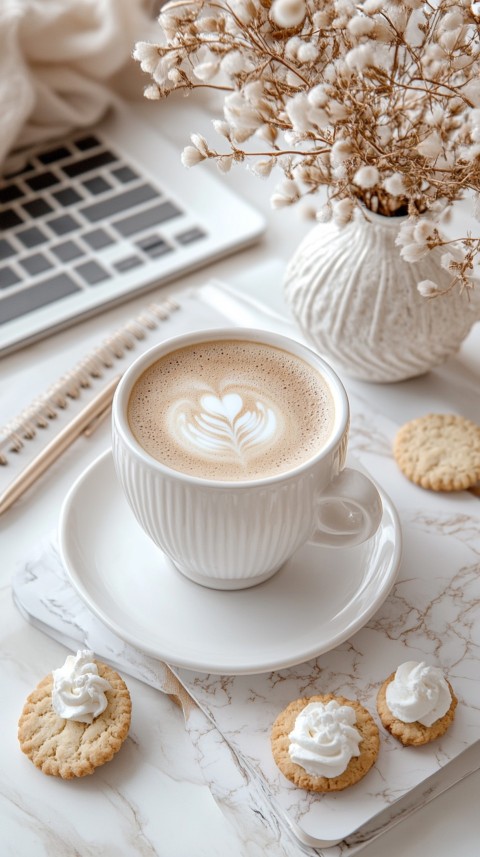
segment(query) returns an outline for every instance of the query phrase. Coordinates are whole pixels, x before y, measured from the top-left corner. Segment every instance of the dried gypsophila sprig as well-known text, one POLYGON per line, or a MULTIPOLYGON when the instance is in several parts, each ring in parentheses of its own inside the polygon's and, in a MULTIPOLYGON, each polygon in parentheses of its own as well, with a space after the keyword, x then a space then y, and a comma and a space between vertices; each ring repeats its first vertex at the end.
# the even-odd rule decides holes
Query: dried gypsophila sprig
MULTIPOLYGON (((161 44, 138 43, 133 54, 153 80, 144 93, 150 98, 162 98, 179 89, 187 94, 198 88, 210 88, 224 92, 223 117, 213 124, 228 146, 228 151, 219 151, 195 133, 181 157, 187 167, 212 158, 224 173, 234 164, 248 160, 255 175, 266 177, 277 164, 286 177, 271 198, 273 208, 290 205, 326 186, 327 202, 319 213, 319 219, 334 218, 340 225, 350 221, 359 205, 386 216, 409 214, 397 240, 405 259, 413 261, 437 247, 445 247, 441 263, 452 275, 452 285, 468 290, 474 284, 473 264, 480 251, 480 241, 468 235, 450 239, 441 231, 439 214, 468 192, 480 197, 480 2, 444 0, 365 0, 360 4, 350 0, 178 0, 164 7, 158 19, 163 37, 161 44), (423 227, 417 216, 429 213, 423 227)), ((420 284, 420 292, 431 297, 440 291, 435 283, 420 284)))

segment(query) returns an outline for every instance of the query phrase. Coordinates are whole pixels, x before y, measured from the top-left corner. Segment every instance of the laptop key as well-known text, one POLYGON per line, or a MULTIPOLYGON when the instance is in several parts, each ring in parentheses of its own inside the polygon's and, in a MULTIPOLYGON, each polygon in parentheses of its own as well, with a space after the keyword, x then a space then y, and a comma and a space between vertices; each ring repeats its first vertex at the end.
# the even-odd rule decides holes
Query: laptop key
POLYGON ((124 166, 117 169, 112 170, 112 174, 117 180, 123 184, 126 184, 135 179, 139 176, 128 166, 124 166))
POLYGON ((114 222, 112 225, 122 236, 127 237, 141 231, 167 221, 181 215, 182 211, 169 201, 166 201, 147 210, 143 210, 136 214, 114 222))
POLYGON ((110 277, 109 273, 95 261, 89 261, 75 267, 75 270, 88 285, 94 285, 110 277))
POLYGON ((32 276, 42 273, 52 267, 52 264, 43 253, 35 253, 21 260, 22 267, 32 276))
POLYGON ((0 203, 3 204, 9 203, 18 199, 25 195, 19 186, 15 184, 11 184, 0 188, 0 203))
POLYGON ((139 256, 132 255, 119 261, 114 264, 115 269, 120 273, 128 271, 145 263, 143 261, 139 256))
POLYGON ((7 288, 21 281, 21 279, 11 266, 6 266, 0 269, 0 288, 2 289, 7 288))
POLYGON ((62 273, 38 282, 30 288, 12 293, 0 299, 0 325, 13 319, 27 314, 33 311, 81 290, 68 274, 62 273))
POLYGON ((152 258, 156 258, 172 251, 173 247, 170 245, 162 238, 157 235, 151 235, 139 241, 136 245, 152 258))
POLYGON ((23 209, 27 212, 29 216, 34 218, 41 217, 49 213, 53 210, 51 205, 48 204, 43 198, 38 198, 23 204, 23 209))
POLYGON ((103 151, 95 155, 93 155, 63 166, 63 171, 68 177, 75 178, 94 169, 97 169, 113 162, 117 161, 117 157, 112 153, 108 151, 103 151))
POLYGON ((105 230, 98 228, 82 235, 83 240, 94 250, 98 250, 115 243, 114 240, 105 230))
POLYGON ((73 188, 66 188, 61 190, 54 193, 53 194, 54 197, 61 206, 69 206, 74 204, 82 200, 84 198, 73 188))
POLYGON ((26 183, 33 191, 40 191, 58 184, 60 180, 55 174, 50 171, 46 171, 32 176, 32 177, 25 179, 26 183))
POLYGON ((48 240, 44 233, 36 226, 17 232, 17 238, 28 248, 44 243, 48 240))
POLYGON ((45 165, 59 161, 67 157, 71 156, 72 152, 65 146, 61 146, 42 152, 38 157, 39 161, 45 165))
POLYGON ((101 176, 97 176, 95 177, 84 181, 83 183, 85 188, 93 195, 98 195, 110 190, 112 186, 101 176))
POLYGON ((85 255, 84 251, 72 240, 68 240, 64 242, 51 247, 51 251, 55 254, 60 261, 67 262, 85 255))
POLYGON ((16 251, 9 242, 5 239, 0 239, 0 259, 5 259, 14 255, 16 255, 16 251))
POLYGON ((100 145, 100 140, 93 135, 90 134, 74 141, 75 146, 81 151, 85 151, 100 145))
POLYGON ((183 232, 179 234, 175 235, 175 240, 179 243, 186 246, 187 245, 206 237, 206 233, 198 227, 192 227, 192 228, 183 232))
POLYGON ((54 233, 60 236, 78 229, 80 225, 71 215, 64 215, 45 222, 54 233))
POLYGON ((8 209, 0 212, 0 229, 5 230, 14 228, 19 225, 23 223, 22 219, 16 212, 11 209, 8 209))
POLYGON ((125 191, 100 202, 84 207, 80 209, 81 213, 89 220, 93 222, 100 220, 107 220, 113 215, 158 197, 157 191, 151 185, 143 185, 132 190, 125 191))

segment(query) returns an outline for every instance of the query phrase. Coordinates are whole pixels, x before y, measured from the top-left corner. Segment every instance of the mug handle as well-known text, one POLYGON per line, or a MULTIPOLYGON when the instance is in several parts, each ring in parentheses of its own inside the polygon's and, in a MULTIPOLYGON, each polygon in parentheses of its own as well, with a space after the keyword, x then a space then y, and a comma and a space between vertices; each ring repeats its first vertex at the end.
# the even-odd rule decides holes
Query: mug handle
POLYGON ((348 547, 360 544, 375 534, 382 518, 383 508, 380 494, 371 480, 358 470, 346 467, 338 475, 317 498, 317 526, 309 541, 315 544, 334 547, 348 547))

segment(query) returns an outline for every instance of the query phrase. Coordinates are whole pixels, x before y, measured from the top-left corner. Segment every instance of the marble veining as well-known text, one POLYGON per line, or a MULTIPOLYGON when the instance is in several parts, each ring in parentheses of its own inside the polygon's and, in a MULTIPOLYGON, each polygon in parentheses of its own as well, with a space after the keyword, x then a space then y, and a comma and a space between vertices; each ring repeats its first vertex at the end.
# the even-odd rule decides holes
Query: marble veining
MULTIPOLYGON (((405 553, 399 578, 386 602, 369 623, 348 642, 314 661, 269 676, 236 678, 218 688, 210 675, 205 689, 204 678, 179 671, 180 678, 215 720, 230 741, 253 760, 257 770, 265 776, 280 807, 310 832, 312 827, 326 831, 330 817, 336 821, 343 810, 350 820, 356 814, 359 824, 368 820, 368 815, 395 801, 404 793, 443 766, 477 739, 480 727, 478 686, 473 680, 480 664, 480 639, 475 629, 480 593, 478 555, 480 530, 475 501, 468 503, 471 513, 441 514, 433 507, 436 499, 412 485, 394 470, 394 478, 387 487, 401 513, 405 542, 405 553), (296 696, 328 691, 356 697, 374 713, 376 692, 380 683, 403 660, 423 657, 445 669, 456 690, 460 703, 455 724, 442 741, 425 748, 412 759, 413 750, 405 750, 390 736, 382 731, 382 751, 377 764, 367 778, 355 787, 355 803, 348 794, 326 796, 298 795, 298 791, 285 783, 272 762, 268 747, 268 733, 271 723, 280 709, 296 696), (256 743, 245 724, 254 722, 256 726, 256 743), (224 695, 228 687, 231 705, 225 706, 224 695)), ((362 449, 369 453, 368 468, 381 482, 382 461, 391 445, 392 428, 388 421, 373 414, 365 414, 352 424, 352 447, 362 463, 362 449), (359 421, 361 426, 360 441, 355 431, 359 421)))
POLYGON ((413 485, 400 474, 390 455, 394 425, 387 419, 368 411, 362 403, 361 415, 352 421, 352 451, 393 499, 401 515, 405 545, 399 578, 381 609, 353 638, 313 661, 268 674, 249 676, 206 675, 169 667, 122 642, 95 618, 70 587, 52 538, 40 544, 14 578, 14 593, 34 622, 74 648, 79 641, 135 677, 164 692, 174 694, 182 705, 196 758, 213 795, 240 831, 247 816, 256 827, 249 854, 262 853, 262 829, 265 843, 272 834, 287 857, 298 854, 323 854, 333 857, 353 854, 367 840, 413 809, 408 796, 421 790, 415 806, 442 790, 441 784, 429 776, 451 769, 464 749, 476 747, 480 724, 480 687, 478 681, 480 661, 479 576, 480 530, 477 499, 467 494, 455 497, 453 511, 442 506, 438 497, 413 485), (285 780, 274 766, 269 747, 269 729, 279 710, 295 697, 328 691, 358 698, 375 715, 375 696, 381 681, 406 659, 425 659, 445 670, 457 693, 459 704, 453 726, 439 742, 419 749, 403 748, 381 728, 381 750, 377 764, 360 784, 337 795, 317 796, 301 792, 285 780), (287 831, 286 818, 304 834, 327 840, 342 839, 338 846, 311 848, 287 831), (376 820, 377 812, 387 809, 390 813, 376 820))

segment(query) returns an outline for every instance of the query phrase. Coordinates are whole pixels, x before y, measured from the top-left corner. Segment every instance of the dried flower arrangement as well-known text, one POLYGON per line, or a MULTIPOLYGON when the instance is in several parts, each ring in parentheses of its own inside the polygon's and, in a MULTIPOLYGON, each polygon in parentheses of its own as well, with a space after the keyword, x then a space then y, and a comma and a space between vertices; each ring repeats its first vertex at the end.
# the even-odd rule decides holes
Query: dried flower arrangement
MULTIPOLYGON (((472 192, 480 219, 480 2, 442 0, 216 0, 178 0, 164 6, 158 20, 162 33, 161 44, 137 43, 134 56, 153 80, 144 92, 149 99, 162 98, 177 90, 190 91, 207 86, 224 92, 223 117, 212 124, 228 145, 228 152, 216 151, 200 134, 193 134, 181 157, 187 167, 212 158, 223 172, 247 158, 254 174, 266 177, 277 164, 286 176, 271 200, 273 207, 287 206, 325 186, 328 199, 315 214, 318 219, 334 218, 341 225, 351 220, 357 207, 388 216, 409 214, 400 228, 397 242, 405 259, 413 262, 439 246, 442 250, 442 266, 453 274, 450 288, 471 289, 475 282, 474 261, 480 253, 480 239, 467 235, 447 238, 440 225, 454 201, 472 192)), ((418 287, 423 296, 441 294, 437 284, 425 280, 418 287)))

